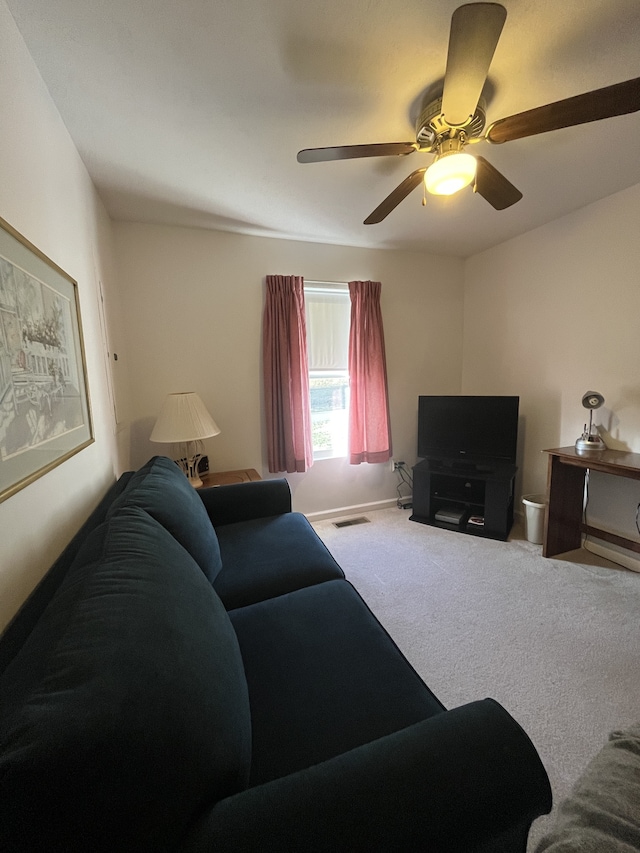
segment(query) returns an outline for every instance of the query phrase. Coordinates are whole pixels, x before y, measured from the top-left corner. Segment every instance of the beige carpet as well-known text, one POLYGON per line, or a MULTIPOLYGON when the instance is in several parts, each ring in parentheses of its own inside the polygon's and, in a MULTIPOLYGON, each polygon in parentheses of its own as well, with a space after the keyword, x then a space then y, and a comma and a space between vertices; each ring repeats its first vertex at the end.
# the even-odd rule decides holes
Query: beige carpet
MULTIPOLYGON (((449 708, 488 696, 495 698, 520 722, 536 745, 550 778, 556 804, 567 792, 590 758, 606 740, 608 732, 640 720, 637 667, 640 660, 640 576, 583 550, 556 559, 543 559, 540 546, 527 541, 518 523, 506 543, 445 531, 409 521, 410 512, 393 508, 364 513, 371 523, 337 529, 331 521, 315 522, 314 527, 352 582, 436 696, 449 708)), ((550 817, 536 820, 530 836, 530 850, 543 833, 550 817)))

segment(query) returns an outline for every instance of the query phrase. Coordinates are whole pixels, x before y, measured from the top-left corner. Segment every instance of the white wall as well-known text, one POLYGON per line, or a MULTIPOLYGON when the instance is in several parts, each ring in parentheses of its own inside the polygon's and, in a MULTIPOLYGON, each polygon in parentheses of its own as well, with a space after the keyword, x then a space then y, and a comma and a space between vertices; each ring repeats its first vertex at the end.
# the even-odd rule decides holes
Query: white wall
MULTIPOLYGON (((312 280, 374 279, 382 282, 382 305, 388 366, 394 456, 412 465, 415 461, 418 394, 423 393, 459 393, 462 358, 463 261, 420 254, 350 248, 151 225, 117 223, 114 229, 128 345, 132 408, 132 463, 138 467, 153 453, 166 452, 162 445, 151 445, 148 438, 165 394, 189 389, 199 393, 221 429, 220 435, 206 442, 213 470, 253 467, 268 477, 263 437, 262 364, 261 356, 264 279, 267 274, 296 274, 312 280)), ((397 476, 384 465, 351 466, 338 459, 318 461, 305 475, 289 475, 296 509, 311 513, 396 498, 397 476)))
MULTIPOLYGON (((522 416, 520 489, 524 494, 546 492, 547 458, 542 449, 573 445, 589 415, 581 405, 582 395, 589 389, 604 394, 605 406, 594 413, 594 422, 602 427, 601 433, 608 447, 640 453, 640 241, 637 234, 640 220, 640 184, 467 260, 465 274, 463 393, 520 394, 522 416)), ((588 517, 610 531, 638 540, 634 514, 640 498, 640 482, 593 475, 588 517)))
POLYGON ((84 330, 90 395, 96 440, 93 444, 0 504, 0 630, 7 622, 98 501, 120 466, 115 433, 110 411, 98 313, 97 278, 103 279, 112 317, 118 311, 109 268, 111 250, 111 226, 80 159, 17 30, 4 1, 0 0, 0 113, 3 122, 0 137, 0 216, 77 281, 84 330))

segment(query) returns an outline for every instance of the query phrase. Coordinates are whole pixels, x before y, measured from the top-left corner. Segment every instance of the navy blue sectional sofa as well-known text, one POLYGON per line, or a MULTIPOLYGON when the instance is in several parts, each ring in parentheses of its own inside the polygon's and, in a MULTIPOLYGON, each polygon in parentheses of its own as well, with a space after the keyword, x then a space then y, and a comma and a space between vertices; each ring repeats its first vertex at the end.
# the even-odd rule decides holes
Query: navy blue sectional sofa
POLYGON ((139 471, 125 475, 115 484, 0 638, 0 850, 56 853, 127 853, 135 851, 301 851, 429 851, 524 852, 531 821, 552 806, 548 777, 528 736, 501 706, 489 698, 447 711, 414 671, 340 569, 304 516, 292 512, 287 481, 273 480, 194 491, 172 461, 156 456, 139 471))

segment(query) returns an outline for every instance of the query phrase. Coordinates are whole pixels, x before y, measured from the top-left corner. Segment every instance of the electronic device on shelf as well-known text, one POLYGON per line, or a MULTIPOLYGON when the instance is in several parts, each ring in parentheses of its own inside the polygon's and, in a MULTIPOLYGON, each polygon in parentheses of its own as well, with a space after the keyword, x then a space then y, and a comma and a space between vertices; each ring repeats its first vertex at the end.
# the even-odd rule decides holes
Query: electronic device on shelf
POLYGON ((444 468, 468 468, 478 471, 492 471, 501 465, 515 464, 518 432, 519 396, 501 396, 427 395, 419 397, 418 410, 418 456, 444 468))
POLYGON ((465 519, 467 514, 465 509, 462 509, 450 507, 444 507, 435 514, 435 520, 451 524, 460 524, 465 519))

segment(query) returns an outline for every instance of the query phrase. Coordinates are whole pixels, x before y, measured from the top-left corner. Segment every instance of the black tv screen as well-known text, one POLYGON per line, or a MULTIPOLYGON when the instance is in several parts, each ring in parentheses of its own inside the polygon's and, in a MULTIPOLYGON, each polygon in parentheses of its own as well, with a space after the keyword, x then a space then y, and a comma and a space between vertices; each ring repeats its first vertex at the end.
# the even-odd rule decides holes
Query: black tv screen
POLYGON ((518 429, 519 396, 420 396, 418 414, 418 456, 424 458, 439 459, 445 462, 464 462, 472 464, 488 465, 503 462, 515 463, 518 429))

